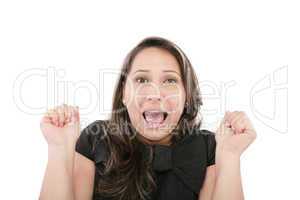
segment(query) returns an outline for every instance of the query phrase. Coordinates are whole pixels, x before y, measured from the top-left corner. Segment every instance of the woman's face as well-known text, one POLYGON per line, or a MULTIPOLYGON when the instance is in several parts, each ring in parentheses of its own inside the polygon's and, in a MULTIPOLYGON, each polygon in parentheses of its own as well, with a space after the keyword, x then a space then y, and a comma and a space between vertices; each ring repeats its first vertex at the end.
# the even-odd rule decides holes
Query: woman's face
POLYGON ((169 145, 170 143, 172 129, 177 125, 184 108, 186 95, 181 77, 179 64, 174 56, 165 50, 153 47, 148 47, 137 54, 134 60, 130 71, 127 77, 123 95, 124 93, 123 102, 127 108, 131 122, 134 128, 141 134, 137 136, 144 141, 151 144, 164 144, 169 145))

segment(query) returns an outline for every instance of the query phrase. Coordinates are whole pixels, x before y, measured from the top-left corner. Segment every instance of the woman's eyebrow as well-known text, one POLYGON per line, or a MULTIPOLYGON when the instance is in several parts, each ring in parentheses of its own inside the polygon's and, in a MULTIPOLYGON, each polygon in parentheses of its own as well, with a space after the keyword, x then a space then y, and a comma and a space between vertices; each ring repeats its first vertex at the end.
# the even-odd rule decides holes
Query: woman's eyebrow
POLYGON ((149 72, 149 70, 136 70, 134 73, 134 74, 138 72, 149 72))
POLYGON ((162 72, 168 72, 175 73, 180 76, 181 75, 177 72, 173 70, 165 70, 162 72))
MULTIPOLYGON (((163 72, 168 72, 175 73, 180 76, 181 75, 177 72, 173 70, 163 70, 163 72)), ((134 73, 134 74, 138 72, 149 72, 149 70, 146 70, 142 69, 140 70, 136 70, 134 73)))

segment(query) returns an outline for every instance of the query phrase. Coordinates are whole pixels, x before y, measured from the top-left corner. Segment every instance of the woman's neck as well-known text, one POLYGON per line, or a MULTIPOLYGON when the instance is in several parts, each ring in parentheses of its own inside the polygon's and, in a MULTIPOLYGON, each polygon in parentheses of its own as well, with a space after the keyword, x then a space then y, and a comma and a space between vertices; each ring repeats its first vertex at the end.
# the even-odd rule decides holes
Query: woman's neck
POLYGON ((159 140, 150 140, 139 134, 137 134, 137 138, 144 143, 151 145, 159 145, 170 146, 172 143, 172 134, 170 134, 163 138, 159 140))

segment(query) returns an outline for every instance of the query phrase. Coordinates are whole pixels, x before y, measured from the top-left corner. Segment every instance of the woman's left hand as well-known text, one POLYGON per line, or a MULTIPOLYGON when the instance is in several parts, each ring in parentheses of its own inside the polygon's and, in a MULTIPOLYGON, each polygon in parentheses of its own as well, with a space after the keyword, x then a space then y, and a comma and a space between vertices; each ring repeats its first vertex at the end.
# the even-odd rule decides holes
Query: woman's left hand
POLYGON ((226 113, 216 133, 217 151, 219 154, 234 155, 239 157, 256 138, 256 132, 250 121, 245 113, 236 111, 234 112, 226 112, 226 113))

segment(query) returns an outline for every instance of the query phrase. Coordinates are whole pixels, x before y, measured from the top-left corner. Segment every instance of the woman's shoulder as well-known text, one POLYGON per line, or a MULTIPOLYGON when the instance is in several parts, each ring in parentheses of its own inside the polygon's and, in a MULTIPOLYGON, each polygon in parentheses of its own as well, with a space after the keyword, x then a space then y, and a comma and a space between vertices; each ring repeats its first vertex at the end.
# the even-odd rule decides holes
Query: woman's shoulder
POLYGON ((96 120, 90 123, 81 131, 79 139, 80 138, 86 138, 93 148, 95 148, 95 144, 100 141, 103 140, 104 140, 107 135, 107 128, 109 121, 110 120, 96 120))
POLYGON ((192 131, 189 136, 187 136, 185 140, 186 141, 185 143, 183 139, 183 143, 190 145, 193 143, 193 148, 196 148, 196 145, 198 148, 202 147, 203 153, 205 152, 207 160, 207 166, 212 165, 215 163, 215 158, 216 148, 217 142, 216 144, 215 134, 214 132, 206 129, 202 129, 198 128, 192 131))
POLYGON ((208 136, 206 135, 210 136, 216 134, 214 132, 207 129, 203 129, 199 128, 198 129, 194 129, 194 130, 193 134, 200 135, 201 135, 208 136))
POLYGON ((83 133, 91 136, 97 136, 105 134, 105 130, 104 127, 108 125, 109 120, 96 120, 92 122, 85 126, 85 127, 81 132, 82 135, 83 133))
POLYGON ((86 157, 95 162, 99 162, 101 160, 105 160, 106 154, 106 145, 105 138, 107 135, 105 126, 106 127, 109 121, 107 120, 95 120, 87 125, 81 132, 79 138, 77 139, 76 146, 75 150, 86 157))
POLYGON ((191 135, 193 135, 198 138, 204 139, 206 142, 210 142, 210 143, 215 141, 215 132, 205 129, 195 129, 192 133, 191 135))
POLYGON ((209 166, 215 164, 215 160, 216 146, 217 145, 215 137, 215 132, 210 131, 206 129, 201 129, 198 134, 202 136, 204 140, 207 154, 207 166, 209 166))
POLYGON ((171 155, 163 149, 158 149, 154 157, 154 163, 157 159, 156 167, 161 171, 161 166, 170 166, 181 169, 179 170, 170 171, 170 173, 175 173, 177 177, 179 177, 178 181, 184 183, 189 189, 198 194, 199 190, 201 187, 205 177, 206 168, 211 165, 215 164, 215 147, 214 132, 210 131, 206 129, 201 129, 197 128, 192 131, 176 144, 173 147, 171 155), (171 162, 173 164, 167 164, 171 162))

